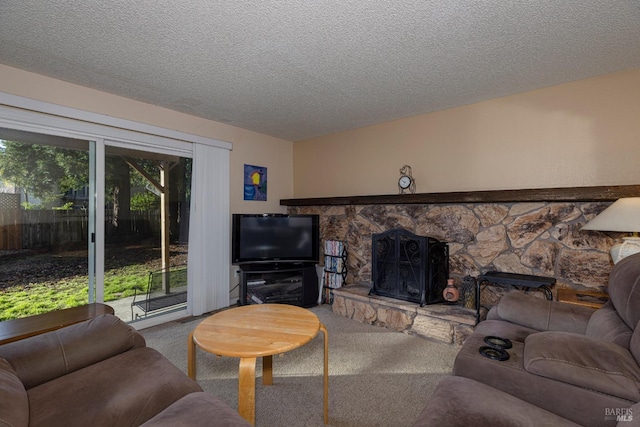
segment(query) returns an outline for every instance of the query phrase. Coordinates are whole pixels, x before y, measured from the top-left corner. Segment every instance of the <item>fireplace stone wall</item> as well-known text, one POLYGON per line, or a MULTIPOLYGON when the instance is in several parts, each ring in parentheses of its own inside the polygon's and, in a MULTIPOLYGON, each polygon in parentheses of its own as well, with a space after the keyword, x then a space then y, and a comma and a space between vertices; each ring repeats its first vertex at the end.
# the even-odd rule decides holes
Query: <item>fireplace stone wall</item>
POLYGON ((556 277, 557 287, 568 287, 582 290, 591 288, 600 290, 606 286, 612 265, 608 250, 622 234, 580 231, 581 227, 611 204, 607 202, 532 202, 528 203, 487 203, 317 206, 292 206, 288 208, 289 213, 312 213, 321 215, 321 239, 346 240, 348 247, 348 283, 371 283, 371 235, 395 228, 403 228, 415 234, 434 237, 449 244, 450 260, 450 276, 460 283, 465 276, 476 276, 491 270, 556 277))

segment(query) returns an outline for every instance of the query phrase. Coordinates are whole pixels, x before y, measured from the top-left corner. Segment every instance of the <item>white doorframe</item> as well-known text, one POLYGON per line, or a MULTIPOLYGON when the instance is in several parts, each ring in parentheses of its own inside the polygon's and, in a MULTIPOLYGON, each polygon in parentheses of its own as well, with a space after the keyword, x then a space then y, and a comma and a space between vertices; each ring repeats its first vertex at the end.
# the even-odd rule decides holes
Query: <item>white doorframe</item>
MULTIPOLYGON (((50 127, 71 132, 61 136, 75 137, 81 139, 94 139, 88 136, 107 138, 114 140, 131 141, 139 143, 149 143, 153 145, 161 145, 188 153, 192 152, 191 143, 197 143, 232 150, 231 143, 147 124, 72 108, 0 92, 0 121, 7 116, 14 117, 25 125, 42 129, 50 127), (80 132, 85 136, 77 136, 80 132)), ((4 126, 18 129, 18 127, 4 126)), ((39 131, 32 128, 35 133, 39 131)))
MULTIPOLYGON (((233 149, 231 143, 203 137, 132 121, 80 110, 0 92, 0 127, 91 141, 95 141, 96 163, 95 197, 96 205, 94 234, 96 243, 95 252, 95 301, 102 302, 104 298, 104 245, 105 233, 104 226, 96 226, 104 223, 104 208, 105 144, 128 148, 163 152, 189 158, 193 158, 193 147, 195 143, 229 150, 233 149)), ((147 319, 135 327, 146 327, 163 321, 160 317, 147 319)), ((175 318, 186 315, 186 311, 181 314, 173 313, 168 317, 175 318)))
POLYGON ((96 279, 95 282, 96 297, 95 302, 104 302, 104 269, 105 263, 104 259, 105 241, 105 147, 105 143, 103 139, 96 139, 96 192, 94 196, 95 204, 95 219, 94 230, 96 251, 95 266, 96 279))
POLYGON ((88 288, 88 303, 96 302, 96 297, 95 293, 97 276, 96 271, 96 261, 97 257, 96 248, 96 214, 97 184, 96 179, 97 175, 96 168, 96 141, 89 141, 89 186, 88 209, 88 275, 89 279, 88 288))

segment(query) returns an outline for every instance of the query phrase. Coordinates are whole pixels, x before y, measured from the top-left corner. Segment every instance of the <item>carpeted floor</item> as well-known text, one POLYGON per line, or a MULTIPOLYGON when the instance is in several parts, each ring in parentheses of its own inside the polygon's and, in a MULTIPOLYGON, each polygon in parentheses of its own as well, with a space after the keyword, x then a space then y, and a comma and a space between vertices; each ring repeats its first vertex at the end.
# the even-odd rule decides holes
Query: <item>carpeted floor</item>
MULTIPOLYGON (((453 345, 435 342, 374 326, 367 325, 333 314, 330 306, 325 305, 312 308, 329 331, 329 425, 339 427, 383 427, 410 426, 417 417, 438 381, 450 374, 457 348, 453 345)), ((263 387, 261 379, 261 362, 257 367, 256 394, 256 426, 274 427, 297 426, 323 426, 323 338, 320 332, 309 344, 280 356, 273 356, 274 385, 263 387)), ((236 409, 237 393, 238 358, 217 357, 197 349, 197 380, 204 390, 216 395, 236 409)), ((187 369, 187 339, 189 333, 201 319, 182 322, 174 322, 140 331, 147 341, 147 345, 158 350, 186 373, 187 369)))

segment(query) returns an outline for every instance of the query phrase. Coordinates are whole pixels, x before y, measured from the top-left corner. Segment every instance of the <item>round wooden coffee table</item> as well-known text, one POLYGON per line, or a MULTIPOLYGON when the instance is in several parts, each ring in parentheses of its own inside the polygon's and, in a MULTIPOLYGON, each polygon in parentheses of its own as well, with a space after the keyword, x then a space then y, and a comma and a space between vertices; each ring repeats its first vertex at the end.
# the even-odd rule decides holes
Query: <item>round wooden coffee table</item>
POLYGON ((240 357, 239 368, 238 413, 253 425, 255 421, 255 369, 257 357, 263 357, 263 384, 269 385, 273 384, 272 356, 295 349, 309 342, 322 330, 324 337, 324 423, 328 425, 328 335, 325 327, 314 313, 306 309, 294 306, 281 304, 262 304, 242 306, 222 311, 203 320, 189 335, 188 352, 188 374, 192 379, 196 380, 196 346, 217 356, 240 357))

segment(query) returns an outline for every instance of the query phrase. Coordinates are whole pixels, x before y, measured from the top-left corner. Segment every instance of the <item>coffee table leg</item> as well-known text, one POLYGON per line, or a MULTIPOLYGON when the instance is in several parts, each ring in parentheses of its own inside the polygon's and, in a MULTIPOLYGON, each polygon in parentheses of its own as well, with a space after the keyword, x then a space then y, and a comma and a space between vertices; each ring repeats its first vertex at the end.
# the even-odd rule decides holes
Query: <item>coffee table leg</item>
POLYGON ((328 413, 328 359, 329 353, 328 336, 328 332, 325 326, 321 322, 320 329, 323 333, 324 337, 324 390, 323 394, 324 406, 324 423, 325 425, 329 424, 328 413))
POLYGON ((241 358, 239 365, 239 378, 238 401, 238 411, 241 416, 253 426, 255 423, 255 375, 256 357, 249 357, 247 358, 241 358))
POLYGON ((273 359, 271 355, 262 357, 263 369, 263 385, 273 385, 273 359))
POLYGON ((195 347, 195 343, 193 339, 193 332, 190 332, 188 339, 188 376, 195 381, 196 377, 196 362, 195 355, 196 351, 195 347))

